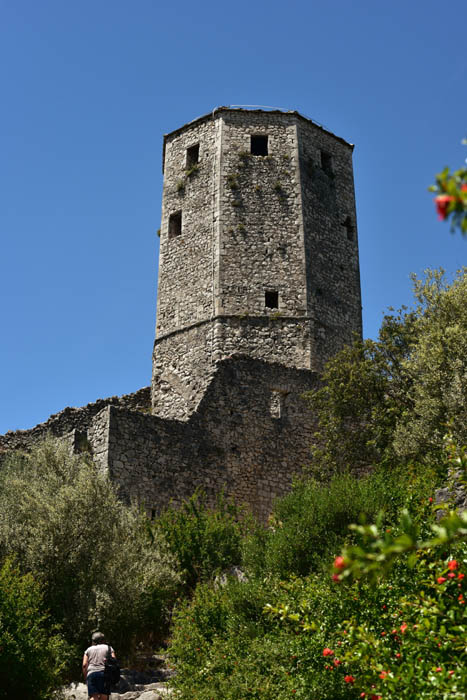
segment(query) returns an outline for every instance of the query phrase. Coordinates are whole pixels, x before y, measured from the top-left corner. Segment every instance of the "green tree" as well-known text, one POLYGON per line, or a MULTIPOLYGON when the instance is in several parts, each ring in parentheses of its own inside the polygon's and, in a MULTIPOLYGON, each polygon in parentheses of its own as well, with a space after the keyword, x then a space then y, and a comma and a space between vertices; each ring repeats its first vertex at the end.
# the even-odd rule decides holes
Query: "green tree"
POLYGON ((71 651, 61 636, 51 628, 50 621, 43 604, 43 598, 40 586, 30 574, 21 575, 18 568, 8 559, 0 570, 0 698, 33 698, 37 700, 49 700, 52 696, 54 689, 60 684, 61 676, 71 651))
POLYGON ((54 622, 59 623, 68 642, 82 646, 88 643, 90 630, 97 627, 102 628, 121 654, 129 650, 135 637, 151 632, 160 624, 166 602, 171 599, 178 583, 173 557, 166 552, 161 537, 151 542, 147 534, 146 516, 121 502, 107 476, 99 472, 86 457, 70 455, 67 446, 48 441, 34 448, 29 455, 11 454, 0 470, 0 554, 15 556, 22 571, 31 573, 43 586, 45 602, 54 622))
POLYGON ((331 470, 358 469, 383 461, 395 461, 415 459, 440 450, 447 422, 453 420, 453 436, 461 442, 465 441, 467 421, 467 286, 466 269, 460 270, 451 285, 447 284, 442 271, 427 271, 424 280, 413 278, 416 306, 410 310, 404 308, 399 313, 385 315, 377 341, 357 341, 353 346, 345 348, 327 363, 323 376, 323 387, 308 394, 310 406, 317 416, 319 424, 312 450, 314 471, 327 473, 331 470))
POLYGON ((404 411, 397 423, 394 438, 394 448, 399 455, 413 455, 432 451, 442 448, 446 425, 449 421, 453 439, 462 445, 467 441, 467 267, 458 272, 451 285, 446 282, 443 271, 427 271, 425 280, 419 280, 414 276, 414 293, 418 303, 415 310, 414 337, 410 353, 402 362, 403 368, 412 378, 407 395, 412 406, 410 411, 404 411))

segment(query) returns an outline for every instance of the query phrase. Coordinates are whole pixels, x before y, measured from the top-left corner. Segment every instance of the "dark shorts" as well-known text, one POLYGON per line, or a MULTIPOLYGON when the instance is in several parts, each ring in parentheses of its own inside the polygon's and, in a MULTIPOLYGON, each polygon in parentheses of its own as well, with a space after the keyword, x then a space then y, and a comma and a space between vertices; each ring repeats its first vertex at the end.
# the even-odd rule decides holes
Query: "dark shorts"
POLYGON ((88 695, 91 696, 98 693, 110 695, 110 686, 104 677, 104 671, 96 671, 98 672, 93 672, 87 676, 88 695))

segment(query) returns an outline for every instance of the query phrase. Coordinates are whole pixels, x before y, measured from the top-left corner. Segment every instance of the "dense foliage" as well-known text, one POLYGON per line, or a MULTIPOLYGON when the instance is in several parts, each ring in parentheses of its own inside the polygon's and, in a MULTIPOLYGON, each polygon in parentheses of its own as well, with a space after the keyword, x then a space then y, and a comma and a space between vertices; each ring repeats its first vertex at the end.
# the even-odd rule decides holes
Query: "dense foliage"
POLYGON ((249 528, 249 522, 244 512, 222 494, 218 495, 216 507, 208 508, 205 497, 201 492, 197 492, 179 508, 170 506, 153 522, 152 529, 153 535, 161 534, 180 566, 183 582, 180 590, 187 592, 193 590, 198 583, 208 580, 230 566, 240 561, 242 536, 249 528), (243 520, 239 519, 243 515, 243 520))
POLYGON ((463 268, 449 286, 442 271, 428 271, 424 280, 414 279, 415 306, 384 317, 378 340, 367 340, 346 348, 328 363, 323 376, 324 385, 321 390, 309 394, 310 407, 320 418, 313 455, 313 470, 319 474, 346 468, 357 470, 379 462, 397 465, 439 454, 446 423, 450 419, 454 436, 461 444, 467 441, 467 269, 463 268))
MULTIPOLYGON (((316 557, 307 562, 308 574, 297 576, 287 571, 285 566, 278 571, 263 554, 264 540, 249 537, 246 543, 248 555, 244 563, 254 560, 255 568, 246 569, 250 580, 241 584, 233 580, 223 588, 205 584, 197 588, 192 601, 186 601, 177 608, 171 650, 176 660, 179 673, 176 683, 182 698, 204 700, 289 697, 327 699, 359 697, 344 679, 350 666, 329 664, 322 654, 323 649, 343 646, 345 639, 342 631, 355 618, 361 626, 365 621, 383 631, 382 618, 386 621, 389 597, 393 602, 417 586, 414 570, 397 570, 393 580, 376 588, 364 581, 346 587, 332 580, 330 570, 332 561, 344 541, 355 544, 359 541, 343 526, 342 513, 345 507, 339 500, 327 499, 325 504, 328 512, 319 540, 312 526, 309 535, 309 549, 317 548, 316 557)), ((425 523, 434 510, 426 494, 435 488, 437 471, 419 464, 413 472, 386 480, 380 476, 377 490, 372 478, 359 482, 360 502, 369 504, 376 492, 383 498, 384 483, 389 504, 395 491, 396 499, 386 511, 384 527, 389 529, 402 505, 409 506, 416 522, 425 523)), ((290 496, 278 503, 267 534, 268 547, 281 553, 280 561, 298 561, 306 549, 304 540, 307 528, 294 537, 299 521, 297 512, 307 513, 314 490, 313 502, 317 504, 327 488, 316 481, 303 486, 299 485, 290 496)), ((350 479, 349 475, 336 475, 332 491, 335 495, 344 493, 350 479)))
POLYGON ((245 538, 243 546, 243 564, 250 572, 261 577, 265 573, 283 578, 303 575, 322 569, 324 556, 340 545, 347 535, 349 525, 362 518, 369 521, 383 512, 388 522, 405 500, 406 481, 396 470, 390 471, 383 466, 372 473, 358 480, 347 472, 335 475, 326 482, 310 479, 297 482, 291 492, 276 502, 274 511, 269 519, 268 528, 259 527, 245 538))
POLYGON ((34 698, 38 700, 48 700, 56 687, 71 651, 61 636, 51 628, 49 619, 44 609, 42 592, 39 585, 30 574, 22 575, 10 560, 6 560, 0 571, 0 698, 34 698))
POLYGON ((282 700, 289 697, 318 700, 365 698, 391 700, 416 697, 424 700, 465 697, 467 685, 467 620, 465 608, 467 561, 467 517, 452 513, 437 521, 436 489, 454 479, 459 486, 465 468, 467 365, 467 280, 463 270, 449 286, 440 273, 429 273, 424 281, 415 281, 416 308, 385 317, 378 341, 365 341, 345 350, 327 365, 324 386, 308 398, 320 418, 309 479, 296 484, 291 494, 277 502, 268 524, 244 535, 241 562, 248 579, 244 584, 232 579, 224 586, 203 583, 196 588, 192 599, 177 604, 171 650, 179 672, 175 684, 182 700, 282 700), (451 438, 444 440, 448 425, 451 438))
POLYGON ((173 596, 180 577, 175 573, 173 557, 167 552, 160 538, 151 542, 147 534, 146 517, 136 509, 122 504, 107 476, 99 473, 85 456, 70 456, 67 446, 50 441, 35 447, 28 456, 14 453, 5 461, 0 472, 0 556, 14 556, 22 572, 31 574, 42 585, 45 603, 53 623, 59 624, 67 641, 75 646, 76 660, 89 643, 90 633, 94 628, 102 628, 121 655, 130 650, 134 639, 143 637, 159 626, 166 606, 173 596))

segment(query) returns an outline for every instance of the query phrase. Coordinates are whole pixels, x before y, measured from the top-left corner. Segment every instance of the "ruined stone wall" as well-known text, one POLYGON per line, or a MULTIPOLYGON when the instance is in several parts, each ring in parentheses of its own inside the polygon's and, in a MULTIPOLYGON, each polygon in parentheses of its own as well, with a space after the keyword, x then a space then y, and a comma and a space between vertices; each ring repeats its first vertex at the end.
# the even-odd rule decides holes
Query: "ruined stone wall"
MULTIPOLYGON (((32 444, 49 436, 62 437, 75 433, 77 439, 79 434, 85 435, 94 417, 105 407, 109 405, 115 405, 135 411, 150 412, 150 386, 133 393, 119 397, 115 396, 105 399, 100 399, 83 407, 75 408, 69 406, 60 412, 49 417, 47 421, 39 424, 29 430, 8 431, 5 435, 0 436, 0 454, 10 450, 28 450, 32 444)), ((72 442, 76 439, 72 437, 72 442)))
POLYGON ((187 329, 181 329, 167 337, 157 340, 154 347, 153 376, 153 412, 162 418, 187 420, 200 402, 209 383, 213 369, 213 334, 214 328, 211 322, 206 321, 198 323, 187 329))
POLYGON ((310 321, 305 318, 299 320, 276 314, 265 316, 219 316, 209 322, 200 323, 188 329, 183 329, 156 343, 153 382, 156 388, 155 403, 156 412, 159 417, 177 420, 188 420, 200 403, 210 383, 218 361, 238 354, 247 355, 254 358, 283 363, 286 357, 288 364, 300 369, 307 369, 310 365, 310 321))
MULTIPOLYGON (((183 422, 135 413, 111 406, 105 409, 108 416, 108 474, 118 486, 123 497, 144 503, 148 511, 158 511, 170 501, 179 504, 199 487, 207 493, 210 502, 214 503, 216 494, 222 489, 239 501, 248 505, 254 513, 264 518, 269 514, 274 498, 288 492, 292 476, 308 464, 314 422, 301 394, 317 386, 317 378, 312 372, 298 370, 249 358, 231 358, 218 363, 211 383, 199 406, 188 421, 183 422)), ((99 416, 101 435, 104 416, 99 416)))
POLYGON ((312 368, 320 372, 325 361, 353 339, 354 332, 360 337, 362 332, 361 303, 357 231, 351 146, 306 120, 298 120, 298 136, 306 255, 308 313, 314 319, 313 356, 312 368))

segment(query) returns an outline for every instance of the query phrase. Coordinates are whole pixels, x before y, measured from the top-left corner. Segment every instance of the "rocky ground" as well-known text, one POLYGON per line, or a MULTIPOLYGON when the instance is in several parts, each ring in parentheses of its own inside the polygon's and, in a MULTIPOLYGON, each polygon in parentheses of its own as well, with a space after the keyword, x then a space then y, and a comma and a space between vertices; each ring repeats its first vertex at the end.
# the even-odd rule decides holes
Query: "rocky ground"
MULTIPOLYGON (((175 697, 174 691, 168 687, 168 681, 174 672, 166 664, 165 656, 154 655, 151 659, 146 671, 138 671, 125 668, 121 670, 121 678, 119 683, 111 694, 111 700, 168 700, 175 697)), ((83 683, 75 683, 64 689, 64 699, 69 700, 88 700, 87 686, 83 683)))

